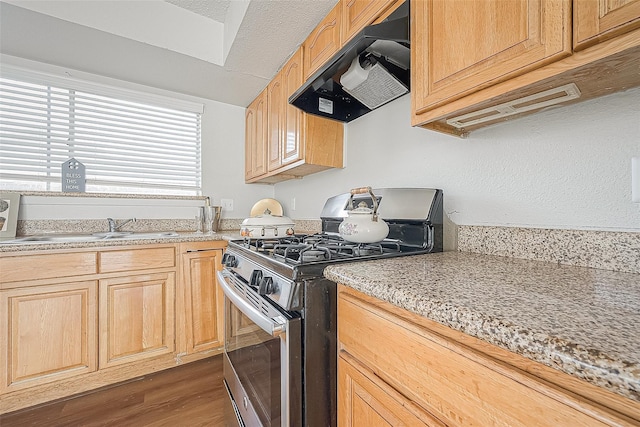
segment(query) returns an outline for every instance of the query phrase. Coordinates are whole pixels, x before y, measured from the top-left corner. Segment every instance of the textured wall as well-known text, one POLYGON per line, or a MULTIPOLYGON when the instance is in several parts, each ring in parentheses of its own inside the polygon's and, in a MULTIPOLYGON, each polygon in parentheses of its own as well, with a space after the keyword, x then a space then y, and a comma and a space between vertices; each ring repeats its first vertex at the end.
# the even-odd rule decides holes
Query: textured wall
POLYGON ((357 186, 370 185, 374 187, 419 186, 443 188, 445 196, 445 210, 454 223, 468 225, 505 225, 529 227, 607 229, 626 231, 640 231, 640 204, 631 203, 631 157, 640 155, 640 88, 570 106, 554 109, 477 131, 465 140, 410 126, 410 97, 405 96, 348 124, 346 128, 346 169, 334 170, 275 185, 275 197, 282 202, 288 215, 297 218, 313 218, 319 215, 326 197, 357 186), (296 198, 296 211, 292 209, 292 198, 296 198))

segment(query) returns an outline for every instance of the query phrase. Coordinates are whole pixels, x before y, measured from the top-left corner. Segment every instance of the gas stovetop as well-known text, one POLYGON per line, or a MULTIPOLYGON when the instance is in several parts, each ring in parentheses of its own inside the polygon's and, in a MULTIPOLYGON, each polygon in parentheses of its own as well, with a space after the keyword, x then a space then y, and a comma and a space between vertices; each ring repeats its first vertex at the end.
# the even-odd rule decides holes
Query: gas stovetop
POLYGON ((368 244, 362 243, 353 243, 346 241, 339 236, 326 233, 302 234, 273 239, 248 239, 234 242, 240 246, 248 250, 260 253, 279 262, 292 265, 298 265, 327 262, 342 260, 356 260, 366 258, 384 257, 390 255, 396 255, 408 252, 424 251, 422 248, 415 248, 404 245, 398 240, 392 239, 386 239, 382 241, 368 244))

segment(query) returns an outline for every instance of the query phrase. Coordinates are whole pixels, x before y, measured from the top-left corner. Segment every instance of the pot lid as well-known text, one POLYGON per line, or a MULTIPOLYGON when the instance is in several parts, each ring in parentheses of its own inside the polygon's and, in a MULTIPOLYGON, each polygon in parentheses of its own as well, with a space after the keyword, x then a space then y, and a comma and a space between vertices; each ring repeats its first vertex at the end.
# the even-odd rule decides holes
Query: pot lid
POLYGON ((281 204, 276 200, 272 198, 266 198, 262 199, 255 203, 250 212, 250 217, 255 217, 261 215, 268 209, 272 215, 277 216, 283 216, 283 209, 281 204))

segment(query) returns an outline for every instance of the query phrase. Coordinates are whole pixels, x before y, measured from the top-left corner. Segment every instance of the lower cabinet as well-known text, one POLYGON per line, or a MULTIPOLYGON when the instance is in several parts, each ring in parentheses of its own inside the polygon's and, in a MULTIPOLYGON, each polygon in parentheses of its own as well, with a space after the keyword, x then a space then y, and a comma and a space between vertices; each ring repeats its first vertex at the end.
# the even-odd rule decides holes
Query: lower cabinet
POLYGON ((0 414, 17 410, 112 384, 214 355, 222 351, 222 335, 223 297, 216 281, 216 271, 222 268, 221 259, 226 244, 223 240, 174 244, 133 245, 114 247, 0 253, 0 389, 0 414))
POLYGON ((99 323, 100 327, 99 350, 99 367, 103 368, 153 357, 160 355, 173 353, 175 348, 174 330, 175 306, 175 272, 120 277, 101 280, 99 284, 100 290, 99 323))
POLYGON ((340 426, 359 427, 382 426, 521 426, 640 426, 640 404, 563 373, 398 308, 343 286, 339 286, 338 309, 338 417, 340 426))
POLYGON ((340 397, 338 402, 339 426, 345 427, 360 426, 372 427, 385 426, 393 427, 400 426, 445 426, 429 414, 409 402, 400 394, 381 380, 372 372, 347 355, 342 353, 338 361, 338 381, 340 392, 340 397))
POLYGON ((184 288, 184 308, 183 313, 185 317, 184 326, 184 350, 189 354, 221 348, 223 344, 223 293, 216 280, 216 272, 222 268, 221 260, 223 249, 210 245, 191 245, 183 245, 182 254, 182 281, 184 288))
POLYGON ((96 280, 72 283, 61 283, 31 288, 22 288, 0 291, 0 343, 2 367, 0 371, 0 394, 49 383, 74 376, 95 371, 97 367, 96 362, 96 312, 96 280))

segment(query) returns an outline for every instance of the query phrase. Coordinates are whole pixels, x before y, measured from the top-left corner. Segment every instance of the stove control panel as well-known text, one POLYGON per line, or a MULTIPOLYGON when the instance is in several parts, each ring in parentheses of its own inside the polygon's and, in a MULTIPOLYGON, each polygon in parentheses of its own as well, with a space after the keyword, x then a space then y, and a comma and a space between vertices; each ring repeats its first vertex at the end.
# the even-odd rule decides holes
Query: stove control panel
POLYGON ((234 275, 241 278, 246 283, 258 294, 268 298, 286 310, 292 310, 299 306, 299 302, 296 293, 298 286, 293 280, 288 279, 250 259, 236 252, 232 253, 227 252, 223 256, 222 263, 226 270, 232 271, 234 275))

